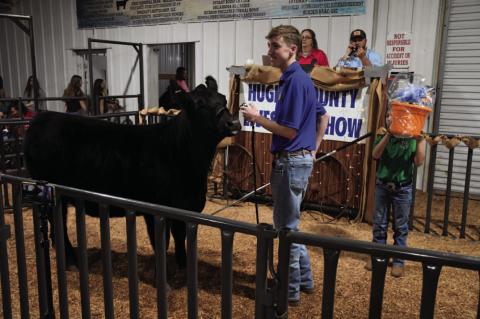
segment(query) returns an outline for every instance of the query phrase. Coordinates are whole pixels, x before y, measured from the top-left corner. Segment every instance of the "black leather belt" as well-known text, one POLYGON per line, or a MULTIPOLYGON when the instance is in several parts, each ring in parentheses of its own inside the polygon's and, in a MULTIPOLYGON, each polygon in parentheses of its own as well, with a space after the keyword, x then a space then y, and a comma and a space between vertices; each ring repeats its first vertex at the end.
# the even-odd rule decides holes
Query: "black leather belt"
POLYGON ((402 182, 388 182, 377 179, 377 183, 385 185, 390 190, 394 191, 402 187, 408 186, 408 185, 412 184, 412 180, 410 180, 402 182))
POLYGON ((304 156, 308 154, 311 154, 311 151, 305 149, 301 149, 301 150, 294 151, 288 152, 290 151, 282 151, 273 153, 273 155, 274 159, 283 158, 281 157, 299 156, 304 156))

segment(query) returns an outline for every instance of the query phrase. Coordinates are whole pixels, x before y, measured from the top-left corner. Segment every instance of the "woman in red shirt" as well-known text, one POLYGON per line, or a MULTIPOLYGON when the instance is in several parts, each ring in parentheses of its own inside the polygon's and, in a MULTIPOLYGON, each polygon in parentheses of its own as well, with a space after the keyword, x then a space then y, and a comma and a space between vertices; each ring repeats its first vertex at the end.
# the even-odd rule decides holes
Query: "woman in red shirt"
POLYGON ((316 38, 315 32, 310 29, 304 29, 301 33, 302 42, 302 46, 301 50, 299 54, 299 63, 308 65, 312 64, 312 63, 315 58, 315 65, 324 66, 329 67, 328 59, 326 55, 322 50, 318 49, 318 44, 316 38))

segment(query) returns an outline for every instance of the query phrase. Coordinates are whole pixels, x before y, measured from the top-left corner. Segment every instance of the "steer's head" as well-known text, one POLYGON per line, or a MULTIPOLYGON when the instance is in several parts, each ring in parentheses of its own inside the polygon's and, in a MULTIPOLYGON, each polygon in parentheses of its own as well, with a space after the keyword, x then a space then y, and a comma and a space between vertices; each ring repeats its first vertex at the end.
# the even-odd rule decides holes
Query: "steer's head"
POLYGON ((191 116, 192 120, 197 127, 201 127, 206 133, 215 135, 219 140, 227 136, 232 136, 238 133, 241 128, 240 122, 234 118, 227 108, 226 106, 227 102, 225 96, 217 92, 215 89, 209 88, 203 85, 199 85, 190 94, 193 101, 193 109, 187 110, 191 116))

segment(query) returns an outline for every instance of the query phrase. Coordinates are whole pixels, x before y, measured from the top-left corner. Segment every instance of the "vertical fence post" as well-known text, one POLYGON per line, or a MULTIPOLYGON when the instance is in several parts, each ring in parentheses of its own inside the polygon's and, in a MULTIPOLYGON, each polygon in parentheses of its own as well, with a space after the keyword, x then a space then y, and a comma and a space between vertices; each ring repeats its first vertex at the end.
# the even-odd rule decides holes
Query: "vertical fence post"
POLYGON ((135 212, 129 210, 126 214, 127 242, 128 264, 129 297, 130 307, 130 318, 134 319, 139 317, 138 274, 137 246, 136 229, 136 216, 135 212))
POLYGON ((415 207, 416 191, 417 171, 418 171, 416 166, 415 166, 413 171, 412 182, 412 198, 409 217, 409 222, 408 227, 409 225, 409 230, 412 230, 413 228, 413 224, 415 212, 415 207))
MULTIPOLYGON (((51 270, 50 248, 49 233, 49 216, 53 219, 52 215, 54 211, 54 196, 52 187, 47 187, 45 182, 41 182, 41 187, 43 187, 42 192, 42 203, 40 207, 40 215, 41 221, 40 228, 42 235, 42 241, 43 253, 45 262, 46 276, 47 281, 48 305, 48 313, 52 316, 46 318, 54 318, 53 293, 51 270)), ((50 231, 53 232, 53 226, 50 231)))
POLYGON ((88 47, 87 51, 88 57, 88 63, 89 67, 88 74, 89 78, 88 80, 89 88, 89 92, 86 92, 89 94, 90 98, 89 97, 90 106, 95 106, 93 109, 93 114, 95 115, 99 114, 99 104, 94 104, 94 99, 93 92, 94 88, 93 77, 93 59, 92 54, 93 56, 92 43, 92 38, 88 38, 88 43, 87 41, 88 47))
MULTIPOLYGON (((14 134, 15 144, 14 142, 15 148, 15 165, 17 177, 21 175, 22 165, 22 158, 23 156, 21 155, 22 149, 22 145, 20 141, 20 137, 16 133, 14 134)), ((19 102, 19 106, 20 104, 22 102, 19 102)))
MULTIPOLYGON (((17 150, 18 148, 16 143, 18 139, 10 134, 14 131, 10 130, 13 131, 1 137, 0 146, 0 168, 2 173, 7 174, 7 171, 16 168, 18 160, 17 154, 18 152, 17 150)), ((6 182, 2 182, 3 192, 3 198, 2 198, 5 208, 12 208, 13 204, 11 200, 10 194, 8 186, 10 183, 6 182)))
POLYGON ((221 230, 222 244, 222 282, 221 286, 222 292, 222 319, 227 319, 232 317, 232 301, 233 279, 233 273, 232 266, 233 262, 232 251, 234 235, 233 231, 221 230))
POLYGON ((9 274, 8 252, 7 241, 10 235, 9 232, 9 227, 5 225, 4 208, 4 202, 3 200, 4 190, 3 186, 7 187, 8 184, 1 179, 0 181, 2 185, 0 187, 0 273, 1 277, 2 299, 3 315, 5 319, 9 319, 12 318, 11 299, 10 281, 9 274))
POLYGON ((256 263, 255 306, 255 318, 265 318, 265 306, 267 303, 267 283, 268 261, 269 244, 269 240, 267 236, 266 231, 273 229, 272 225, 262 223, 257 225, 258 232, 257 235, 256 263))
POLYGON ((85 205, 83 200, 77 199, 75 202, 76 217, 77 237, 78 248, 79 256, 79 269, 80 285, 80 289, 82 312, 82 318, 87 319, 91 317, 90 310, 90 302, 88 272, 87 240, 86 236, 85 213, 85 205))
MULTIPOLYGON (((32 70, 32 74, 34 81, 37 81, 36 60, 35 46, 34 33, 33 16, 30 16, 28 21, 30 52, 31 66, 32 70)), ((38 88, 35 84, 33 87, 34 99, 34 111, 37 112, 39 111, 39 106, 38 99, 39 95, 38 88)), ((45 107, 47 102, 45 100, 45 107)))
POLYGON ((223 167, 222 174, 223 174, 222 178, 223 188, 223 198, 226 199, 228 198, 228 190, 229 174, 227 174, 228 170, 229 156, 229 145, 228 145, 224 148, 223 167))
POLYGON ((13 190, 13 206, 15 237, 16 244, 17 264, 18 272, 17 274, 18 278, 20 302, 21 318, 29 318, 29 308, 28 285, 27 271, 25 251, 24 230, 22 208, 22 197, 21 182, 16 182, 12 184, 13 190))
POLYGON ((100 212, 99 210, 100 217, 101 239, 103 274, 104 298, 104 302, 105 318, 114 318, 113 294, 112 279, 112 267, 111 250, 110 235, 109 212, 109 207, 104 204, 99 204, 100 212))
MULTIPOLYGON (((60 315, 61 318, 68 318, 68 299, 67 282, 66 271, 65 248, 65 238, 64 231, 66 231, 66 225, 63 225, 62 196, 58 190, 59 189, 55 189, 54 222, 55 243, 56 251, 57 277, 59 293, 60 315)), ((66 214, 67 207, 65 207, 65 212, 66 214)))
POLYGON ((193 319, 198 318, 198 271, 197 248, 197 232, 198 224, 188 222, 187 225, 187 275, 188 297, 188 318, 193 319))
POLYGON ((440 274, 442 266, 436 265, 429 265, 423 262, 423 275, 422 292, 421 301, 420 318, 424 319, 433 318, 434 316, 434 311, 438 281, 440 274))
POLYGON ((323 288, 322 311, 322 318, 333 318, 334 308, 334 298, 335 294, 336 278, 337 268, 340 250, 324 249, 324 283, 323 288))
POLYGON ((461 220, 460 238, 465 238, 465 232, 466 228, 467 216, 469 197, 469 193, 471 173, 472 165, 473 153, 473 149, 469 147, 468 148, 467 163, 465 177, 465 181, 463 199, 462 215, 461 220))
MULTIPOLYGON (((4 208, 7 207, 11 208, 11 204, 9 198, 10 198, 9 193, 8 187, 8 183, 4 182, 3 181, 1 186, 3 189, 3 196, 2 201, 4 208)), ((3 172, 6 172, 5 163, 5 152, 4 150, 5 142, 0 142, 2 143, 1 146, 2 146, 0 152, 0 166, 1 164, 3 168, 3 172)))
MULTIPOLYGON (((39 306, 40 318, 48 318, 53 314, 49 312, 49 299, 48 301, 49 291, 47 291, 53 287, 47 284, 47 272, 50 278, 50 271, 47 271, 46 263, 45 261, 48 257, 44 255, 45 250, 44 249, 45 244, 43 240, 42 231, 42 225, 40 209, 38 203, 34 203, 32 208, 33 214, 35 254, 36 258, 37 279, 38 291, 38 300, 39 306)), ((51 295, 51 289, 50 292, 51 295)))
MULTIPOLYGON (((477 319, 479 319, 480 317, 480 290, 479 290, 477 302, 477 319)), ((478 272, 479 278, 480 276, 480 272, 478 272)))
POLYGON ((288 238, 289 230, 287 229, 282 229, 279 233, 278 273, 279 286, 278 287, 278 296, 277 317, 282 318, 288 315, 288 283, 289 273, 290 251, 291 243, 288 238))
POLYGON ((449 151, 448 171, 447 176, 447 182, 446 197, 445 202, 444 217, 442 235, 444 236, 448 236, 449 212, 451 193, 451 189, 452 179, 453 169, 454 151, 454 147, 452 147, 449 151))
POLYGON ((142 43, 138 43, 138 52, 137 50, 139 61, 139 66, 140 86, 140 91, 138 109, 139 111, 143 109, 144 109, 145 104, 144 87, 144 78, 143 49, 143 45, 142 43))
POLYGON ((154 217, 155 221, 155 275, 155 279, 157 290, 157 314, 158 318, 167 319, 167 293, 166 295, 167 287, 166 264, 166 236, 171 234, 166 234, 165 223, 165 218, 157 215, 154 217))
POLYGON ((431 144, 430 158, 428 174, 427 197, 426 218, 425 220, 424 233, 429 233, 430 231, 431 213, 433 192, 435 168, 436 163, 437 145, 436 144, 432 145, 431 144))
POLYGON ((370 296, 369 315, 369 319, 381 318, 382 310, 383 299, 383 295, 385 283, 385 279, 388 262, 388 258, 371 256, 372 264, 372 276, 370 296))

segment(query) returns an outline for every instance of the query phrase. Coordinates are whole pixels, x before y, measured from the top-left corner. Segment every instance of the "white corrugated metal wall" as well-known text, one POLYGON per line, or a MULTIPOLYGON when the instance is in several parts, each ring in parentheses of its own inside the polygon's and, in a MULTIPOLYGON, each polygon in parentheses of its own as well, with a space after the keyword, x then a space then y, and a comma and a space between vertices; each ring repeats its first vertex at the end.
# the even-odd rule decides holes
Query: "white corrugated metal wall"
MULTIPOLYGON (((349 33, 354 28, 363 28, 369 37, 368 42, 375 50, 384 56, 386 36, 388 31, 403 31, 412 32, 414 41, 412 66, 415 71, 424 74, 430 81, 432 77, 436 27, 439 0, 367 1, 367 14, 358 16, 312 17, 296 18, 170 24, 164 25, 81 30, 77 29, 75 0, 45 0, 41 1, 29 0, 18 0, 15 13, 28 15, 33 14, 35 27, 36 46, 39 80, 48 96, 60 96, 71 75, 82 72, 82 58, 78 58, 70 49, 86 49, 88 37, 113 40, 140 42, 147 44, 186 42, 196 42, 196 84, 202 82, 205 76, 210 74, 219 79, 220 92, 227 93, 228 75, 224 68, 233 64, 244 64, 247 59, 253 58, 256 63, 261 63, 261 57, 266 51, 265 35, 272 26, 284 23, 290 23, 301 29, 307 27, 314 29, 317 33, 319 45, 327 54, 332 65, 344 52, 349 33), (376 32, 372 35, 374 24, 375 5, 377 7, 376 32)), ((0 74, 4 77, 7 90, 12 95, 16 96, 20 95, 30 71, 30 65, 27 38, 19 28, 9 21, 2 19, 0 23, 0 35, 3 44, 0 48, 0 74)), ((110 80, 110 89, 113 94, 123 93, 135 59, 135 52, 132 48, 110 45, 102 45, 108 48, 108 76, 110 80)), ((132 80, 128 93, 134 93, 139 88, 137 75, 132 80)), ((148 71, 148 52, 144 58, 148 71)))
MULTIPOLYGON (((445 48, 444 72, 442 78, 443 82, 439 128, 440 134, 480 135, 480 11, 480 0, 454 0, 449 2, 448 15, 446 22, 448 26, 447 40, 445 48)), ((454 167, 452 179, 452 191, 463 192, 465 179, 466 163, 468 148, 462 143, 455 148, 454 167)), ((438 148, 435 175, 435 188, 443 191, 446 187, 449 152, 443 145, 438 148)), ((477 149, 474 153, 470 186, 471 193, 480 194, 480 155, 477 149)))
MULTIPOLYGON (((310 17, 171 24, 148 26, 81 30, 77 29, 76 0, 18 0, 14 13, 29 15, 33 13, 35 29, 38 79, 48 96, 60 96, 72 74, 81 74, 83 60, 74 54, 70 49, 86 49, 88 37, 153 44, 188 42, 195 42, 195 84, 200 84, 207 75, 212 75, 218 79, 220 93, 228 94, 228 74, 225 68, 234 64, 243 65, 247 59, 254 59, 255 63, 262 64, 261 56, 266 53, 266 35, 271 27, 280 24, 292 24, 301 29, 308 27, 316 31, 319 45, 327 54, 331 65, 335 65, 338 59, 345 51, 350 31, 355 28, 362 28, 367 32, 368 45, 384 57, 386 39, 388 32, 411 32, 413 40, 411 70, 424 75, 429 83, 433 83, 435 71, 434 65, 439 5, 440 0, 366 0, 366 14, 358 16, 310 17)), ((30 64, 27 39, 19 28, 3 18, 0 22, 0 43, 9 45, 0 45, 0 73, 4 78, 6 89, 11 96, 21 96, 27 78, 30 73, 30 64)), ((110 94, 136 94, 139 89, 138 68, 132 71, 136 56, 134 48, 112 45, 103 45, 107 50, 109 88, 110 94)), ((145 47, 144 61, 145 65, 145 83, 146 105, 155 105, 159 94, 148 91, 158 87, 148 82, 159 77, 156 73, 157 67, 151 60, 155 55, 151 54, 149 47, 145 47)), ((63 103, 49 102, 48 107, 53 110, 63 110, 63 103)), ((133 102, 126 107, 131 111, 137 104, 133 102)), ((417 186, 422 183, 421 177, 417 186)))

